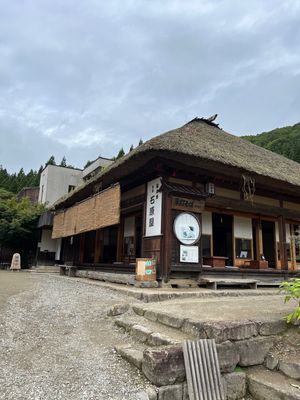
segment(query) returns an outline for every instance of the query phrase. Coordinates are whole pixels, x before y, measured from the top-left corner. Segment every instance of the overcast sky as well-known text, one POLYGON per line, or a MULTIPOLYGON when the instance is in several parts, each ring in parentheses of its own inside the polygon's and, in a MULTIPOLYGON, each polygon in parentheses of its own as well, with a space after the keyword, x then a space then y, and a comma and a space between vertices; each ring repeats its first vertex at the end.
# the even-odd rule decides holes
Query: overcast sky
POLYGON ((217 112, 219 125, 233 134, 252 134, 300 122, 300 1, 294 0, 102 0, 0 0, 0 164, 13 172, 23 167, 36 169, 53 154, 58 162, 65 154, 68 163, 81 168, 88 159, 93 159, 100 155, 112 158, 124 144, 125 151, 132 144, 136 145, 140 138, 144 140, 170 129, 178 127, 196 116, 209 116, 217 112))

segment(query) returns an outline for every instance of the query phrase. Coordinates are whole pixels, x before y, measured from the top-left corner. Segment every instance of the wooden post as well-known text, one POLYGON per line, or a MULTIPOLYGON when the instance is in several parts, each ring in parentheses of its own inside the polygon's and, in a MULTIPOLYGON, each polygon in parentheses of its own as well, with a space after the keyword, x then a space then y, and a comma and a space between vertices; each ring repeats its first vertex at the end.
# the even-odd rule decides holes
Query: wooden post
POLYGON ((170 273, 171 267, 172 238, 173 227, 172 226, 172 198, 166 190, 163 193, 162 216, 163 215, 162 227, 162 231, 163 237, 161 248, 161 263, 162 279, 167 278, 170 273))
POLYGON ((283 216, 280 216, 278 221, 279 229, 279 245, 280 255, 281 269, 284 270, 288 270, 288 261, 286 245, 286 231, 285 220, 283 216))
POLYGON ((122 217, 121 216, 120 221, 118 228, 117 246, 117 250, 116 261, 120 262, 122 261, 123 249, 124 231, 124 217, 122 217))
POLYGON ((84 255, 84 249, 85 235, 83 232, 81 235, 80 233, 79 244, 79 263, 81 264, 83 263, 84 255))
POLYGON ((101 230, 99 229, 97 230, 96 231, 95 241, 94 258, 94 263, 99 263, 99 259, 101 252, 101 241, 100 243, 101 235, 101 230))

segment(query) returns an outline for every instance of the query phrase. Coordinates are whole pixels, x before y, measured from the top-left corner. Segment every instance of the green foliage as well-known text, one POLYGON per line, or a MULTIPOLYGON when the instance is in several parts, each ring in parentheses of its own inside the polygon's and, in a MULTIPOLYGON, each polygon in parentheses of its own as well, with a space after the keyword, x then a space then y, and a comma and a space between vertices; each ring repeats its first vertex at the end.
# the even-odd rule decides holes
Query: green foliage
POLYGON ((118 159, 124 156, 125 154, 124 150, 125 149, 121 148, 116 158, 117 159, 118 159))
POLYGON ((64 156, 61 161, 60 166, 66 167, 67 165, 66 161, 66 157, 64 156))
POLYGON ((129 150, 130 153, 133 149, 134 149, 134 147, 132 143, 129 150))
POLYGON ((3 189, 0 189, 0 246, 6 247, 18 252, 21 252, 35 248, 37 240, 37 223, 39 217, 43 211, 43 207, 40 205, 33 205, 28 198, 17 199, 15 195, 3 189))
POLYGON ((22 167, 18 173, 11 174, 4 168, 0 165, 0 187, 10 192, 14 193, 18 193, 22 188, 27 187, 39 186, 40 177, 43 167, 40 167, 39 171, 34 171, 31 169, 26 175, 22 167))
POLYGON ((55 157, 52 155, 47 162, 46 161, 45 167, 49 165, 56 165, 55 157))
POLYGON ((290 280, 282 283, 280 287, 282 292, 286 293, 285 299, 285 303, 291 301, 291 300, 295 302, 296 302, 297 306, 294 312, 290 314, 286 317, 288 323, 299 322, 300 320, 300 279, 298 278, 294 278, 290 280))
POLYGON ((243 138, 255 144, 277 153, 300 163, 300 123, 290 126, 275 129, 271 131, 262 133, 257 135, 243 136, 243 138))
POLYGON ((138 143, 139 146, 143 144, 143 140, 141 138, 139 141, 139 145, 138 143))

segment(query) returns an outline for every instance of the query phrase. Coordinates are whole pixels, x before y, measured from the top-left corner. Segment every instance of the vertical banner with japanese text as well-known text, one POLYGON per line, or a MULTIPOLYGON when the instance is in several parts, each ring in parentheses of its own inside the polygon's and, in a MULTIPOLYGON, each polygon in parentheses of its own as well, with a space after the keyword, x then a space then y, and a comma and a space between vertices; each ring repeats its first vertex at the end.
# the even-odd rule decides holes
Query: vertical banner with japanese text
POLYGON ((162 204, 162 192, 160 191, 162 183, 161 182, 161 178, 159 177, 147 183, 147 194, 146 217, 146 224, 145 235, 146 237, 155 236, 161 235, 161 226, 162 204))

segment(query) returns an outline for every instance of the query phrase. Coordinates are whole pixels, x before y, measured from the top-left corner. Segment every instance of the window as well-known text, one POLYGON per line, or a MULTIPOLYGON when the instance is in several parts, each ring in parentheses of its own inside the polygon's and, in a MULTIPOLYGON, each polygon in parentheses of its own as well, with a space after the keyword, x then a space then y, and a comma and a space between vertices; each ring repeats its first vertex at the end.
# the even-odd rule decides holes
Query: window
POLYGON ((73 185, 69 185, 68 188, 68 193, 74 190, 75 188, 75 186, 73 185))
POLYGON ((241 259, 251 259, 252 257, 252 240, 249 239, 237 238, 235 240, 235 248, 236 258, 241 259))
POLYGON ((202 252, 203 256, 207 256, 205 257, 211 256, 211 235, 202 235, 202 252))

